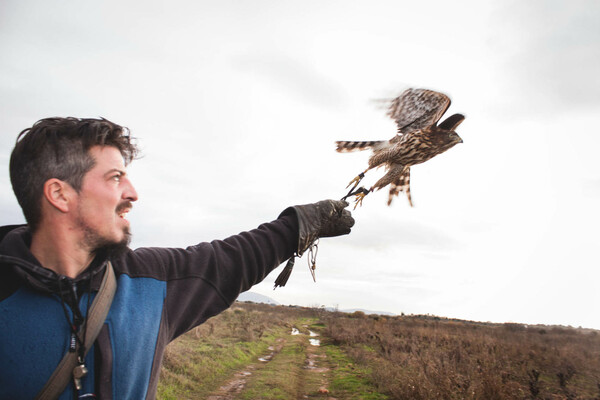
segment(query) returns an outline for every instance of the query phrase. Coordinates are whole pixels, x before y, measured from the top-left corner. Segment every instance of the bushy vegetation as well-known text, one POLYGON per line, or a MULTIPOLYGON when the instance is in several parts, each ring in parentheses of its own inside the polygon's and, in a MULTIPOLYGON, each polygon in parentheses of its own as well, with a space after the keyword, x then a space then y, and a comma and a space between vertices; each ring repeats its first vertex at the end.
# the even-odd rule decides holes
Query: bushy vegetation
POLYGON ((396 399, 600 399, 600 337, 595 330, 586 332, 568 328, 532 327, 516 324, 484 324, 422 316, 388 317, 333 313, 326 318, 326 334, 336 344, 342 347, 356 361, 371 368, 371 379, 381 391, 396 399))
POLYGON ((177 339, 166 348, 158 389, 157 397, 161 399, 203 399, 214 390, 235 371, 255 361, 259 357, 268 352, 268 347, 274 344, 278 338, 288 335, 294 322, 313 314, 311 310, 298 308, 274 307, 262 304, 236 303, 236 305, 177 339))
POLYGON ((328 312, 321 308, 305 308, 246 303, 236 303, 231 309, 184 335, 167 348, 157 396, 162 399, 205 398, 236 371, 252 363, 278 343, 281 350, 269 364, 256 371, 239 398, 294 398, 292 392, 303 398, 313 398, 325 381, 328 386, 328 395, 340 399, 526 399, 600 399, 600 335, 597 331, 558 327, 479 323, 426 316, 401 316, 393 317, 352 313, 328 312), (320 333, 322 361, 329 371, 318 375, 318 382, 304 371, 308 339, 289 336, 293 326, 308 333, 307 324, 320 333))

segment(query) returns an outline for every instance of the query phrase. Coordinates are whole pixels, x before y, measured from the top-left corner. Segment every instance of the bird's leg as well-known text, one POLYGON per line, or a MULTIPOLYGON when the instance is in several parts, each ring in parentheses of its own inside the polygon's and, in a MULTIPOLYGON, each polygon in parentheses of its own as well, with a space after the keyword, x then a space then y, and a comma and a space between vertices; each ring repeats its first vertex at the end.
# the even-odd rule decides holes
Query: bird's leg
POLYGON ((363 172, 362 172, 353 179, 346 187, 347 188, 354 184, 354 185, 350 191, 351 192, 357 187, 360 182, 364 177, 364 174, 368 171, 366 170, 363 172))
POLYGON ((363 187, 361 187, 354 193, 352 194, 356 196, 356 197, 354 209, 356 209, 359 205, 362 206, 362 203, 363 199, 373 190, 368 190, 363 187))
POLYGON ((355 194, 354 192, 353 194, 353 192, 355 188, 356 187, 351 188, 349 192, 344 196, 340 199, 344 201, 349 197, 355 194))
POLYGON ((359 194, 357 193, 362 193, 366 191, 369 192, 363 187, 361 187, 355 190, 353 188, 343 197, 340 199, 345 201, 347 198, 359 194))
MULTIPOLYGON (((362 203, 362 199, 367 193, 368 195, 369 191, 363 187, 356 189, 360 182, 364 177, 365 173, 369 170, 367 169, 354 178, 346 187, 347 188, 353 185, 351 189, 349 191, 342 199, 342 200, 346 200, 349 196, 357 195, 357 196, 361 195, 361 198, 360 202, 362 203)), ((356 209, 356 204, 355 207, 356 209)))

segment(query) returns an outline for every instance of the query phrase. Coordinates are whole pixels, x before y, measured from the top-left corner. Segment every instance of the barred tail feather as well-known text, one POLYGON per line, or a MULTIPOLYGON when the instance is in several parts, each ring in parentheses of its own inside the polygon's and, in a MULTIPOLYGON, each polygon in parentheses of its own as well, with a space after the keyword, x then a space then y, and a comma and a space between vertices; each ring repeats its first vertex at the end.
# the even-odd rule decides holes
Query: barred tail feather
POLYGON ((397 196, 401 192, 405 192, 410 206, 413 207, 412 198, 410 190, 410 167, 404 167, 400 176, 393 182, 390 185, 388 200, 387 205, 391 205, 394 196, 397 196))
POLYGON ((337 148, 336 149, 337 152, 345 152, 360 151, 378 147, 387 142, 388 141, 336 141, 337 148))

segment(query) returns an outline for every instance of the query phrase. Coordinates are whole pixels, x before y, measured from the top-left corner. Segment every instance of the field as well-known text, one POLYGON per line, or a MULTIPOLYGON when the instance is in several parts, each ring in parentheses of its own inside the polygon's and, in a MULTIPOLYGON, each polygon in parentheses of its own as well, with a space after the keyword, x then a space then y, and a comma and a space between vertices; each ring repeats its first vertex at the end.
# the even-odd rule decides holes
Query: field
POLYGON ((159 385, 158 399, 308 399, 312 398, 351 399, 600 399, 600 335, 597 331, 558 327, 479 323, 426 316, 403 316, 387 317, 356 312, 351 314, 307 308, 298 308, 248 303, 236 303, 232 308, 179 338, 167 348, 159 385))

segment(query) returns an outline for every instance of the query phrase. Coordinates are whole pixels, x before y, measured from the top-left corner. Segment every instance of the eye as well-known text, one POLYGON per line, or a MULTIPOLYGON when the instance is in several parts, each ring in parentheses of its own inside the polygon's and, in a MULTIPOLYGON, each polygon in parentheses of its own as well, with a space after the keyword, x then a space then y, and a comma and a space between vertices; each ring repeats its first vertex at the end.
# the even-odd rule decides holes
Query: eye
POLYGON ((121 182, 122 176, 122 174, 118 173, 120 174, 116 174, 111 178, 116 182, 121 182))

